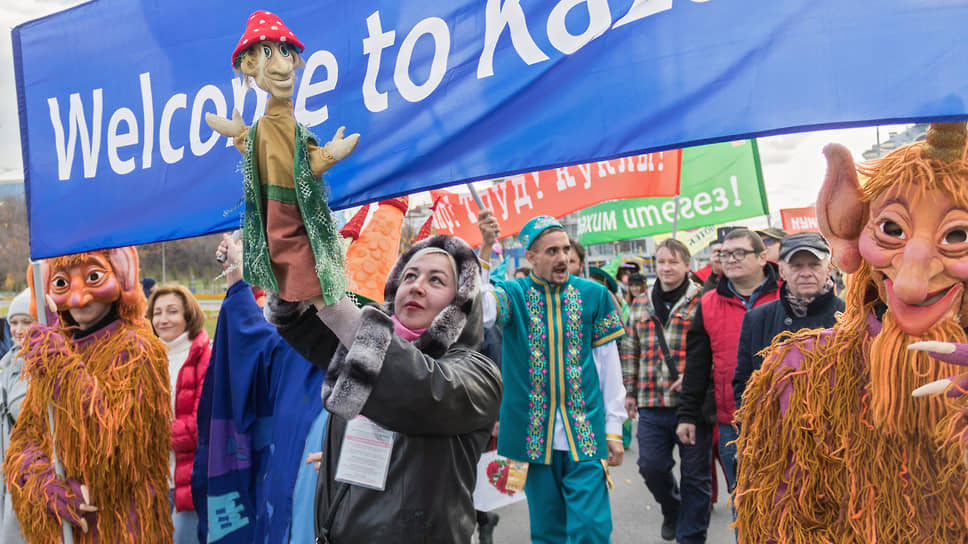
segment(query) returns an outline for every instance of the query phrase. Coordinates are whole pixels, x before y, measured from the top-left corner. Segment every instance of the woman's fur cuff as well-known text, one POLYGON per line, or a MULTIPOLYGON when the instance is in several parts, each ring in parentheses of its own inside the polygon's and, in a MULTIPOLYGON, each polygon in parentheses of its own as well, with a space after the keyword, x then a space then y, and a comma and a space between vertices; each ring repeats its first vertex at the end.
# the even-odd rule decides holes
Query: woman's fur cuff
POLYGON ((291 302, 281 299, 278 295, 268 292, 263 310, 264 316, 267 322, 278 328, 282 328, 292 324, 299 318, 310 305, 309 301, 291 302))
POLYGON ((327 410, 347 420, 353 419, 360 413, 368 398, 381 371, 388 347, 394 333, 394 327, 391 318, 380 310, 374 307, 367 306, 362 309, 361 323, 352 345, 348 350, 342 345, 334 356, 328 368, 322 390, 323 403, 327 410))

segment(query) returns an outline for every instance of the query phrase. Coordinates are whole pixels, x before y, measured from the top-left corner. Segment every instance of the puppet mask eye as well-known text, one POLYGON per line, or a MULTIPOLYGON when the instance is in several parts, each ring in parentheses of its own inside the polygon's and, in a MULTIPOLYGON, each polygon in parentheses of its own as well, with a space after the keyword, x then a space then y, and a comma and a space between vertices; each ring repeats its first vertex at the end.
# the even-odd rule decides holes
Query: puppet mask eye
POLYGON ((99 281, 104 275, 104 273, 100 271, 93 271, 89 273, 87 280, 92 283, 99 281))
POLYGON ((272 51, 270 47, 266 45, 265 44, 262 48, 266 59, 270 58, 272 54, 272 51))
POLYGON ((897 223, 888 220, 880 224, 880 228, 882 232, 888 236, 900 239, 905 239, 906 237, 902 228, 897 223))
POLYGON ((52 283, 53 287, 58 288, 65 288, 68 286, 68 282, 65 278, 61 277, 57 277, 52 280, 52 283))
POLYGON ((279 45, 279 51, 282 56, 288 57, 290 54, 290 49, 288 45, 284 43, 283 43, 279 45))
POLYGON ((942 241, 942 245, 946 245, 963 243, 968 241, 968 232, 963 228, 955 228, 947 233, 942 241))

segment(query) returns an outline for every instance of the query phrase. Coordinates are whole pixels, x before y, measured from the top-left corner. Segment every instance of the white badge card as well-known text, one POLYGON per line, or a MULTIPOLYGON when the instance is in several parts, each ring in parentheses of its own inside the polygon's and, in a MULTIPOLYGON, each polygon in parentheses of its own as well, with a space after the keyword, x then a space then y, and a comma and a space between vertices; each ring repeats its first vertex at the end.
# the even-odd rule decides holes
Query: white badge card
POLYGON ((360 415, 348 422, 345 431, 335 478, 337 481, 383 491, 385 486, 395 433, 381 427, 364 416, 360 415))

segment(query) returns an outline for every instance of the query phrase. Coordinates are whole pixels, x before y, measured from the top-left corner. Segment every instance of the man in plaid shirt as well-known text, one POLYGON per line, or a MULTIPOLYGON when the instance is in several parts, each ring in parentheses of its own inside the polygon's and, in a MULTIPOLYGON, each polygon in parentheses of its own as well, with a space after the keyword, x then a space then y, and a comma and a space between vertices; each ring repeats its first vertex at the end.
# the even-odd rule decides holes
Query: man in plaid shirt
POLYGON ((629 326, 620 346, 624 383, 627 392, 626 405, 630 417, 638 416, 639 469, 649 490, 661 507, 663 518, 661 537, 667 540, 675 539, 680 543, 705 543, 711 507, 712 426, 708 423, 697 423, 695 444, 683 444, 676 436, 678 406, 686 355, 686 333, 692 322, 703 288, 688 279, 690 253, 684 244, 674 239, 667 239, 658 246, 655 257, 658 278, 651 291, 640 295, 633 301, 629 326), (674 466, 673 449, 679 447, 681 485, 671 471, 674 466))

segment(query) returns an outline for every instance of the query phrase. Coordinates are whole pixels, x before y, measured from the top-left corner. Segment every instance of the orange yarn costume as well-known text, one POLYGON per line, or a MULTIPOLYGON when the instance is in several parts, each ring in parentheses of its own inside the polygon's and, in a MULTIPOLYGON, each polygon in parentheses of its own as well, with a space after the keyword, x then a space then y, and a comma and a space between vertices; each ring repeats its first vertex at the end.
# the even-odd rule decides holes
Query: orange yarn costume
POLYGON ((968 541, 968 472, 964 461, 967 397, 911 397, 913 389, 943 377, 961 374, 957 367, 908 349, 911 342, 934 339, 965 344, 968 304, 965 294, 968 266, 968 163, 965 159, 965 124, 931 125, 927 141, 902 148, 859 170, 869 179, 860 187, 852 158, 843 146, 827 146, 828 172, 817 203, 823 233, 832 244, 836 264, 850 274, 846 296, 846 311, 831 330, 802 331, 776 339, 761 369, 750 382, 737 417, 742 428, 738 442, 737 526, 740 543, 951 543, 968 541))
POLYGON ((152 333, 144 317, 146 302, 138 281, 138 257, 134 248, 119 248, 51 259, 43 264, 42 277, 48 292, 62 291, 54 327, 33 326, 24 337, 24 374, 30 382, 19 420, 13 432, 3 467, 12 496, 13 506, 27 540, 33 543, 61 542, 61 517, 74 524, 75 543, 126 543, 169 542, 173 541, 168 492, 171 407, 166 348, 152 333), (79 339, 69 309, 86 306, 93 298, 105 302, 113 298, 113 321, 79 339), (54 406, 56 453, 64 467, 66 481, 56 477, 50 460, 52 443, 48 421, 48 402, 54 406), (96 513, 83 515, 91 529, 85 534, 80 529, 79 484, 87 484, 96 513))

